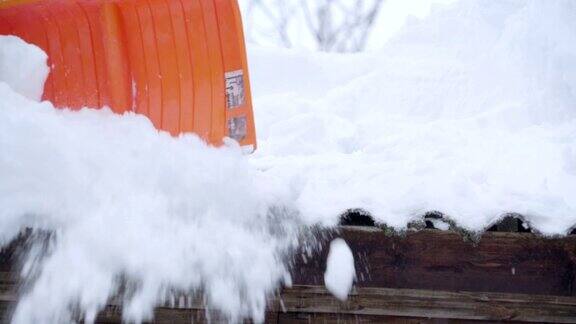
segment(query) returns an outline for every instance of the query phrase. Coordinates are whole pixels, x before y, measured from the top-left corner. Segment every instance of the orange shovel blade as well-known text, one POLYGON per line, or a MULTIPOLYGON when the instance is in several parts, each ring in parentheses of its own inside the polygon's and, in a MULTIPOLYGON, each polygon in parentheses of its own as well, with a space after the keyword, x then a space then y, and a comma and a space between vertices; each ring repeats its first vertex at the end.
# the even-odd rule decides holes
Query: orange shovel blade
POLYGON ((15 35, 43 49, 49 56, 50 73, 44 89, 44 99, 51 101, 56 107, 76 108, 109 106, 114 112, 134 111, 147 116, 157 128, 175 135, 192 131, 214 145, 219 145, 224 137, 235 138, 241 145, 255 148, 256 142, 250 88, 241 18, 236 0, 10 0, 0 2, 0 35, 15 35))

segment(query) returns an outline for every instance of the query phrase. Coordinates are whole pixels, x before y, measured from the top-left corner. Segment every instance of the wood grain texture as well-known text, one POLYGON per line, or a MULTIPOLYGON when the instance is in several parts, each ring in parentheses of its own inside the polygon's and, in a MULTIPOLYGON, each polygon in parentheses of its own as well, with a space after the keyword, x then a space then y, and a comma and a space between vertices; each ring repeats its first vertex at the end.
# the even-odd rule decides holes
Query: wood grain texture
POLYGON ((295 286, 294 288, 284 290, 281 296, 284 310, 288 313, 309 314, 333 314, 346 315, 350 318, 367 317, 385 317, 466 320, 534 322, 561 323, 574 323, 576 319, 576 298, 570 297, 493 293, 465 292, 452 292, 406 289, 372 288, 358 288, 353 291, 346 302, 339 302, 322 287, 318 286, 295 286))
MULTIPOLYGON (((271 303, 265 319, 265 323, 300 323, 304 322, 341 323, 376 323, 380 322, 403 323, 471 323, 480 321, 489 322, 509 321, 523 323, 576 323, 576 298, 568 297, 495 293, 463 292, 449 292, 425 290, 378 288, 356 288, 345 303, 334 298, 325 288, 318 286, 295 286, 285 290, 271 303)), ((155 311, 155 323, 207 323, 206 312, 200 303, 194 302, 192 306, 178 308, 172 307, 158 307, 155 311)), ((97 323, 121 323, 121 305, 108 305, 98 318, 97 323)), ((2 318, 7 319, 10 310, 16 301, 16 294, 0 293, 0 310, 2 318)), ((226 322, 225 318, 211 313, 210 318, 213 323, 226 322)))
MULTIPOLYGON (((300 255, 296 255, 292 270, 294 287, 283 291, 269 302, 265 323, 468 323, 509 321, 523 323, 576 323, 576 299, 574 290, 576 253, 576 237, 546 238, 527 233, 485 233, 479 242, 472 242, 456 232, 432 230, 409 232, 404 235, 391 234, 374 227, 342 227, 336 231, 327 231, 319 234, 325 248, 333 237, 343 237, 354 252, 358 281, 348 301, 343 303, 331 296, 322 286, 327 252, 326 248, 313 252, 306 263, 300 255)), ((11 311, 16 302, 20 278, 17 273, 18 263, 29 242, 25 235, 0 251, 0 322, 7 322, 11 311)), ((206 311, 201 299, 186 296, 183 301, 156 308, 154 323, 207 323, 206 311)), ((112 302, 98 317, 98 323, 121 323, 121 308, 120 303, 112 302)), ((225 322, 225 318, 210 312, 210 318, 213 323, 225 322)))
MULTIPOLYGON (((359 287, 374 287, 461 291, 500 292, 568 296, 575 296, 574 284, 576 277, 576 236, 568 236, 561 238, 545 238, 529 233, 508 233, 486 232, 477 243, 467 240, 457 232, 432 230, 423 230, 416 232, 409 232, 405 235, 391 235, 381 230, 366 230, 362 228, 345 227, 333 236, 343 238, 349 245, 354 255, 359 287)), ((323 275, 326 263, 327 249, 323 249, 306 262, 301 258, 297 258, 293 268, 293 280, 295 284, 308 285, 323 285, 323 275)))

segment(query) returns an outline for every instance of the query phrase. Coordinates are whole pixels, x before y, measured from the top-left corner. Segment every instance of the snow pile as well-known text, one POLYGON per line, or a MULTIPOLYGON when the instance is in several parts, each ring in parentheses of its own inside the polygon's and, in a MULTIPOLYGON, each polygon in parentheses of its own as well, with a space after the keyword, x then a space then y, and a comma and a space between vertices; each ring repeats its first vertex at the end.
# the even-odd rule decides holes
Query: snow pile
POLYGON ((347 299, 349 293, 356 278, 356 273, 354 263, 354 258, 351 250, 343 239, 338 238, 332 241, 327 259, 327 264, 324 278, 325 286, 334 296, 343 301, 347 299))
MULTIPOLYGON (((133 114, 115 115, 108 110, 84 109, 78 112, 56 110, 48 102, 38 103, 18 94, 4 82, 0 82, 0 245, 10 242, 25 226, 55 233, 46 256, 31 255, 26 264, 24 275, 37 278, 20 299, 13 319, 14 323, 67 323, 80 311, 90 322, 111 297, 117 295, 124 301, 123 317, 130 322, 151 319, 153 308, 173 293, 202 294, 208 308, 219 311, 231 321, 247 317, 262 322, 267 298, 283 282, 290 279, 283 259, 298 242, 298 224, 292 212, 283 207, 284 193, 250 165, 238 146, 232 143, 221 149, 209 147, 193 134, 174 138, 165 133, 158 133, 145 117, 133 114)), ((45 58, 35 48, 0 36, 5 53, 21 53, 35 64, 45 58)), ((35 78, 27 79, 37 88, 44 79, 46 69, 39 69, 35 78)), ((20 68, 15 62, 6 62, 7 56, 2 56, 0 66, 20 68)))
POLYGON ((251 161, 269 175, 283 180, 301 212, 310 223, 336 224, 338 214, 350 208, 365 209, 380 222, 399 228, 428 211, 439 211, 456 220, 459 225, 472 230, 481 230, 507 213, 514 212, 524 214, 533 227, 546 234, 565 233, 576 221, 576 3, 570 0, 548 1, 471 1, 458 2, 447 8, 434 8, 430 17, 422 21, 412 19, 398 36, 377 53, 344 56, 299 54, 292 52, 250 49, 259 141, 259 148, 251 161), (271 66, 276 74, 276 78, 269 77, 271 66))
MULTIPOLYGON (((352 207, 367 210, 378 221, 399 228, 428 211, 441 211, 466 228, 479 231, 508 212, 522 213, 531 226, 547 234, 564 233, 576 223, 576 5, 572 0, 547 1, 498 1, 468 0, 445 9, 435 8, 427 20, 410 20, 403 32, 378 53, 343 56, 251 48, 252 77, 260 148, 248 161, 234 143, 220 149, 208 147, 192 134, 175 138, 156 131, 146 117, 85 109, 78 112, 55 110, 49 103, 30 100, 39 98, 46 75, 45 56, 37 49, 8 36, 0 39, 0 245, 12 240, 25 226, 55 232, 46 256, 30 255, 23 274, 36 279, 17 305, 14 322, 69 322, 79 311, 90 321, 111 297, 118 295, 124 302, 124 318, 130 321, 151 319, 153 308, 175 291, 202 295, 208 307, 220 311, 231 321, 247 317, 262 322, 266 297, 290 277, 282 260, 299 244, 300 216, 308 224, 336 224, 339 214, 352 207)), ((339 297, 345 299, 353 280, 353 258, 345 243, 338 240, 332 243, 325 285, 339 297)))
POLYGON ((0 82, 4 82, 10 85, 15 92, 34 100, 40 100, 43 92, 43 87, 49 71, 47 64, 47 55, 39 48, 33 45, 25 46, 20 38, 12 36, 4 36, 0 38, 0 82))

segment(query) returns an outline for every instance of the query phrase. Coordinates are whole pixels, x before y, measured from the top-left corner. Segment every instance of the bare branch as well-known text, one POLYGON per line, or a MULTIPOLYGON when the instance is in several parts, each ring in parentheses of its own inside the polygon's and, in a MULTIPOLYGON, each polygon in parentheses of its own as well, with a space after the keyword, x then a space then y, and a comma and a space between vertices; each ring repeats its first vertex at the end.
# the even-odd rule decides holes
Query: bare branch
MULTIPOLYGON (((369 35, 385 0, 256 0, 245 0, 250 2, 249 11, 258 9, 272 24, 276 37, 284 46, 289 47, 300 40, 299 36, 294 36, 291 27, 295 24, 303 24, 316 44, 317 49, 324 51, 351 52, 364 50, 369 35)), ((252 11, 249 17, 253 17, 252 11)))

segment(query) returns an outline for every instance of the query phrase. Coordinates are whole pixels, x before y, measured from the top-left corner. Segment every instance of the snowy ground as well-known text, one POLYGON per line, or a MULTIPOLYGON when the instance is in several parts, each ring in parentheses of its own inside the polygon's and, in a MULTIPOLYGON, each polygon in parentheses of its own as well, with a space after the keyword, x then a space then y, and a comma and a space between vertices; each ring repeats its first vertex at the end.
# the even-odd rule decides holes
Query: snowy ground
POLYGON ((399 228, 428 211, 440 211, 467 229, 480 231, 507 213, 520 213, 538 230, 547 234, 563 234, 576 223, 576 15, 576 4, 571 1, 465 1, 435 12, 426 20, 412 22, 393 40, 380 51, 366 54, 342 56, 252 48, 250 52, 252 79, 254 86, 259 151, 252 157, 252 163, 269 175, 283 179, 291 191, 297 207, 308 221, 334 225, 339 214, 349 208, 363 208, 378 221, 399 228))
POLYGON ((79 309, 90 319, 119 288, 119 278, 126 278, 134 286, 134 293, 126 296, 126 320, 148 319, 154 306, 173 290, 204 293, 207 304, 235 320, 246 316, 262 321, 265 298, 283 282, 290 282, 284 259, 298 245, 303 224, 335 225, 341 213, 350 208, 363 208, 379 222, 399 228, 428 211, 441 211, 467 229, 480 231, 507 212, 522 213, 534 228, 546 234, 563 234, 576 223, 576 4, 572 1, 467 1, 436 10, 424 21, 414 20, 380 51, 344 56, 251 47, 249 51, 259 145, 258 151, 247 159, 233 143, 221 149, 209 148, 191 134, 176 139, 155 131, 147 118, 130 114, 118 117, 106 110, 62 111, 36 101, 46 72, 42 54, 12 38, 0 37, 0 245, 9 241, 24 227, 52 230, 56 238, 44 258, 29 257, 26 270, 39 278, 18 305, 14 320, 22 323, 67 321, 71 309, 79 309), (35 71, 23 79, 20 71, 35 71))

